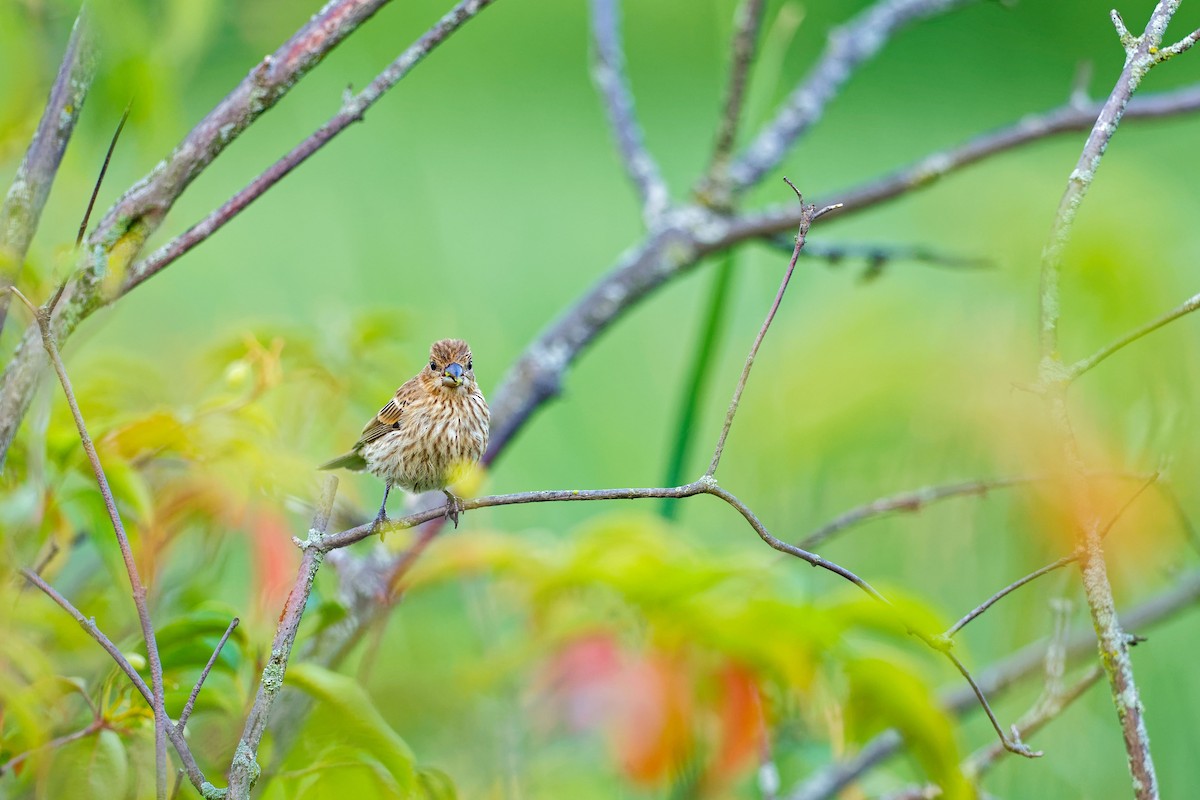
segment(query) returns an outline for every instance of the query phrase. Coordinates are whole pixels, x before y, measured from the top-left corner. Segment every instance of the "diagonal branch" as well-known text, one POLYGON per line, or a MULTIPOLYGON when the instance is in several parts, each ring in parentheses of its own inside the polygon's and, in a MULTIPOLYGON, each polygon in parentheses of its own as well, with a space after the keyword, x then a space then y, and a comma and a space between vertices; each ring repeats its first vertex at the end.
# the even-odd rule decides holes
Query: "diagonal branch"
POLYGON ((1067 381, 1073 381, 1092 369, 1100 363, 1126 346, 1146 336, 1171 322, 1200 308, 1200 293, 1187 300, 1179 306, 1156 319, 1130 332, 1091 355, 1067 367, 1067 381))
MULTIPOLYGON (((904 739, 893 728, 876 736, 849 759, 831 764, 812 775, 786 795, 787 800, 828 800, 897 753, 904 747, 904 739)), ((1179 579, 1173 587, 1121 615, 1120 622, 1124 629, 1143 629, 1156 625, 1200 604, 1200 572, 1192 572, 1179 579)), ((977 683, 990 696, 1000 695, 1028 678, 1043 672, 1048 644, 1043 641, 1030 644, 980 673, 977 683)), ((1072 662, 1095 655, 1095 632, 1089 627, 1072 632, 1065 644, 1066 658, 1072 662)), ((941 694, 942 704, 951 714, 960 715, 978 706, 973 694, 967 687, 956 687, 941 694)))
POLYGON ((701 191, 708 194, 716 194, 715 205, 726 208, 732 199, 728 196, 728 170, 739 127, 750 66, 754 59, 765 6, 764 0, 743 0, 738 7, 735 22, 729 80, 712 156, 701 191))
POLYGON ((131 267, 120 287, 117 296, 124 295, 158 273, 212 235, 350 125, 363 120, 365 112, 447 38, 495 0, 461 0, 413 44, 405 50, 362 91, 344 102, 338 113, 221 206, 183 233, 131 267))
POLYGON ((828 34, 826 48, 809 74, 790 95, 769 125, 760 132, 754 141, 730 167, 730 177, 734 190, 743 190, 760 182, 768 172, 777 167, 798 139, 821 118, 828 103, 837 95, 856 69, 876 55, 892 36, 911 22, 952 11, 969 4, 975 0, 877 0, 879 1, 828 34))
POLYGON ((285 604, 272 645, 270 658, 264 669, 229 772, 228 800, 245 800, 260 773, 257 757, 258 749, 274 704, 283 686, 284 676, 299 627, 316 575, 327 551, 321 546, 332 512, 338 484, 336 476, 326 476, 303 553, 296 580, 285 604))
MULTIPOLYGON (((101 296, 107 272, 123 270, 137 256, 148 237, 157 229, 176 200, 192 182, 234 139, 286 95, 293 85, 389 0, 331 0, 271 55, 267 56, 187 134, 174 151, 121 197, 106 213, 90 236, 78 268, 64 289, 64 302, 57 309, 53 319, 54 335, 63 341, 81 320, 112 299, 101 296)), ((38 329, 31 325, 5 369, 0 386, 0 460, 2 464, 26 410, 45 362, 40 352, 38 329)))
POLYGON ((593 45, 592 77, 603 99, 625 170, 636 188, 641 202, 643 219, 648 228, 654 228, 670 204, 669 191, 656 163, 646 148, 634 108, 634 102, 625 71, 624 55, 619 29, 620 22, 618 0, 591 0, 592 35, 593 45))
POLYGON ((791 181, 783 178, 795 193, 801 207, 801 217, 791 258, 773 302, 754 340, 733 393, 724 424, 718 438, 710 464, 705 474, 706 478, 713 476, 718 468, 725 444, 757 353, 779 308, 804 245, 811 223, 835 207, 831 206, 819 210, 813 205, 805 206, 802 196, 791 181))
POLYGON ((239 618, 234 617, 219 641, 197 680, 180 715, 176 726, 179 732, 183 732, 193 710, 198 697, 204 683, 220 655, 228 639, 240 622, 239 618))
POLYGON ((1013 477, 930 486, 877 499, 847 511, 807 535, 800 543, 801 548, 812 549, 844 530, 876 517, 897 513, 915 513, 928 505, 949 498, 974 495, 982 497, 994 490, 1022 486, 1038 482, 1045 479, 1039 476, 1018 476, 1013 477))
MULTIPOLYGON (((22 568, 19 572, 29 583, 39 589, 69 614, 110 656, 119 669, 124 673, 138 692, 153 709, 154 703, 153 692, 119 649, 99 628, 93 618, 87 618, 64 597, 32 570, 22 568)), ((205 779, 182 733, 182 727, 167 725, 166 732, 182 762, 184 770, 195 787, 203 796, 208 797, 207 791, 213 787, 205 779)))
POLYGON ((33 137, 0 209, 0 331, 5 325, 10 296, 4 290, 16 283, 66 148, 82 109, 95 72, 96 60, 95 47, 87 10, 85 5, 79 12, 43 113, 33 137))
MULTIPOLYGON (((491 464, 535 412, 558 394, 571 363, 602 333, 656 289, 696 266, 704 258, 751 240, 796 229, 801 217, 795 204, 725 217, 698 206, 687 206, 669 211, 661 226, 624 254, 611 270, 530 343, 502 380, 491 401, 492 427, 487 461, 491 464)), ((905 168, 884 177, 831 194, 824 204, 842 204, 830 217, 859 212, 929 186, 939 178, 964 167, 1052 135, 1090 128, 1100 107, 1098 103, 1082 108, 1069 104, 1043 114, 1031 116, 1011 126, 975 138, 958 147, 934 153, 905 168)), ((1200 85, 1132 101, 1126 118, 1161 118, 1200 110, 1200 85)))
MULTIPOLYGON (((1071 375, 1059 355, 1060 287, 1064 256, 1078 211, 1090 188, 1103 155, 1141 81, 1152 68, 1174 53, 1159 52, 1167 25, 1178 8, 1179 0, 1160 0, 1139 37, 1132 37, 1115 11, 1111 15, 1126 54, 1125 65, 1097 117, 1068 181, 1042 253, 1040 275, 1040 359, 1038 370, 1046 414, 1058 438, 1064 464, 1069 472, 1070 500, 1079 513, 1076 529, 1081 577, 1122 734, 1135 796, 1141 800, 1159 797, 1157 779, 1127 639, 1119 624, 1102 544, 1103 535, 1085 475, 1087 468, 1072 429, 1066 394, 1071 375)), ((1191 43, 1181 43, 1172 47, 1186 49, 1191 43)))
POLYGON ((164 708, 164 694, 162 668, 153 625, 148 607, 146 589, 140 578, 130 543, 104 470, 87 429, 52 333, 49 313, 36 308, 13 286, 8 290, 29 307, 41 332, 44 347, 58 377, 78 432, 83 449, 91 466, 122 555, 145 644, 152 680, 155 727, 157 794, 160 800, 166 800, 166 730, 168 723, 164 708))

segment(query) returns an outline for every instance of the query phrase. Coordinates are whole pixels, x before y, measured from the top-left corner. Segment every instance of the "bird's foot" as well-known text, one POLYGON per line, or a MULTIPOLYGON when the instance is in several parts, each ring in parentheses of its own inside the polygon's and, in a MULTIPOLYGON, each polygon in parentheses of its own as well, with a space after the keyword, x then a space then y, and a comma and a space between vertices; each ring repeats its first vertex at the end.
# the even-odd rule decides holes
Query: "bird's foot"
POLYGON ((461 500, 455 495, 448 490, 444 490, 447 500, 445 518, 452 522, 455 528, 457 528, 460 514, 464 511, 461 500))
POLYGON ((371 528, 372 533, 378 533, 381 542, 384 540, 385 526, 390 520, 385 509, 381 508, 379 512, 372 523, 371 528))

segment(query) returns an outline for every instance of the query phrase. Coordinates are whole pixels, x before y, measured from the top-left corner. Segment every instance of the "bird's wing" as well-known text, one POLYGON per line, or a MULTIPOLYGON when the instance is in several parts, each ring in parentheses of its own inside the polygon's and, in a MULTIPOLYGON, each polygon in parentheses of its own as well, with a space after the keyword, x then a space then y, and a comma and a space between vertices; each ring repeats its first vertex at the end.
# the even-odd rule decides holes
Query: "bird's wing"
POLYGON ((409 402, 394 396, 363 429, 361 436, 354 449, 359 450, 364 446, 380 438, 390 432, 400 428, 404 408, 409 402))

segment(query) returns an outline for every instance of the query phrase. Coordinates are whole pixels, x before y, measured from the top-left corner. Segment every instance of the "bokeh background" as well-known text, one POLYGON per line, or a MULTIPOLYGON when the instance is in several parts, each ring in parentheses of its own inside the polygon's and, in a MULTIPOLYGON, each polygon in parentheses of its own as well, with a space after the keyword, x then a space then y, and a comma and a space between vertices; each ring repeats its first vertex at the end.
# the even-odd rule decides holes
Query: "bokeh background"
MULTIPOLYGON (((434 338, 468 338, 487 394, 525 346, 642 237, 640 217, 589 74, 586 3, 502 0, 448 41, 354 126, 195 251, 77 331, 65 356, 152 583, 156 623, 177 625, 175 687, 182 698, 231 614, 244 621, 192 723, 193 744, 210 774, 226 766, 298 558, 289 537, 305 530, 321 462, 350 445, 364 420, 422 363, 434 338)), ((993 736, 979 713, 952 723, 931 710, 927 694, 959 680, 949 665, 879 619, 835 576, 776 557, 728 507, 700 496, 663 520, 661 503, 518 506, 472 513, 429 552, 403 602, 342 664, 343 683, 321 674, 326 698, 266 796, 395 793, 400 769, 385 754, 401 736, 430 783, 451 782, 462 797, 759 797, 753 778, 764 722, 785 790, 883 725, 910 719, 921 756, 896 759, 860 786, 865 797, 938 774, 993 736), (353 715, 371 717, 368 734, 339 728, 353 715)), ((917 246, 992 261, 991 269, 946 269, 899 260, 868 281, 862 263, 803 261, 750 379, 720 476, 780 537, 793 540, 853 505, 921 485, 1042 472, 1051 459, 1041 401, 1018 387, 1035 379, 1038 256, 1085 133, 1048 139, 959 172, 890 204, 815 226, 812 242, 917 246)), ((775 174, 745 199, 745 209, 792 200, 781 174, 817 201, 974 135, 1065 102, 1082 75, 1092 97, 1106 96, 1124 59, 1102 2, 987 2, 909 27, 861 70, 775 174)), ((154 166, 210 107, 317 9, 315 3, 175 1, 96 4, 104 58, 19 284, 40 301, 72 264, 71 243, 114 125, 132 96, 132 114, 99 197, 100 210, 154 166)), ((627 314, 576 362, 560 398, 538 413, 496 464, 480 491, 661 485, 715 265, 706 261, 627 314)), ((1064 281, 1062 353, 1076 359, 1197 292, 1196 117, 1123 125, 1080 214, 1064 281)), ((96 646, 57 609, 10 581, 1 605, 0 761, 87 722, 87 706, 60 679, 128 714, 114 731, 32 759, 20 774, 0 777, 0 796, 61 796, 86 784, 147 796, 147 724, 96 646)), ((1072 546, 1048 493, 1018 488, 871 522, 821 550, 944 627, 995 590, 1072 546)), ((119 563, 57 387, 46 384, 8 460, 0 497, 0 542, 7 573, 59 547, 46 575, 132 653, 138 633, 119 563)), ((1072 390, 1076 430, 1096 471, 1141 475, 1163 466, 1184 513, 1200 509, 1195 434, 1200 365, 1196 321, 1184 319, 1112 358, 1072 390)), ((627 2, 623 24, 631 82, 648 143, 678 199, 685 199, 709 159, 727 66, 732 0, 627 2)), ((418 0, 386 6, 209 167, 176 205, 151 247, 201 218, 337 110, 345 87, 361 87, 446 10, 447 3, 418 0)), ((1032 742, 1046 758, 1004 760, 984 783, 998 797, 1126 797, 1129 793, 1120 733, 1106 687, 1100 684, 1032 742)), ((1196 780, 1193 722, 1200 713, 1197 618, 1183 612, 1133 653, 1164 796, 1183 796, 1196 780)), ((63 0, 18 0, 0 5, 0 184, 10 181, 38 117, 77 9, 63 0)), ((746 352, 786 265, 786 253, 755 243, 740 248, 686 476, 702 472, 746 352)), ((1196 552, 1169 496, 1152 489, 1121 520, 1107 545, 1118 604, 1136 605, 1195 567, 1196 552)), ((756 132, 819 53, 828 30, 868 5, 860 0, 770 2, 743 131, 756 132)), ((962 633, 962 657, 978 669, 1052 630, 1051 598, 1073 599, 1075 624, 1088 624, 1075 573, 1026 587, 962 633)), ((347 525, 373 510, 381 488, 373 477, 345 476, 338 502, 347 525)), ((1161 91, 1200 80, 1200 57, 1189 53, 1154 71, 1140 91, 1161 91)), ((301 638, 336 617, 336 573, 325 571, 301 638)), ((1001 720, 1013 721, 1039 692, 1038 680, 996 703, 1001 720)), ((1103 490, 1114 511, 1138 484, 1114 479, 1103 490)), ((1121 6, 1130 28, 1142 26, 1154 3, 1121 6)), ((9 354, 26 317, 14 312, 0 342, 9 354)), ((1199 24, 1186 3, 1174 27, 1177 36, 1199 24)))

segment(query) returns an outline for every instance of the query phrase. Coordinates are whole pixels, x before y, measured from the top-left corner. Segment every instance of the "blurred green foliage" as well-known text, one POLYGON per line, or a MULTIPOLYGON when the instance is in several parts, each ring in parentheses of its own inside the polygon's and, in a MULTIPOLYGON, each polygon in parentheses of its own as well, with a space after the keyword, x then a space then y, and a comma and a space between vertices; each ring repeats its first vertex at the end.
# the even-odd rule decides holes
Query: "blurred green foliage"
MULTIPOLYGON (((354 127, 193 253, 81 328, 67 347, 67 365, 151 590, 172 715, 177 713, 231 616, 242 617, 188 724, 193 750, 216 783, 228 765, 299 558, 289 538, 307 529, 318 463, 347 446, 369 414, 422 363, 429 341, 450 334, 471 340, 485 394, 534 335, 593 283, 640 234, 638 216, 587 73, 586 4, 501 2, 450 40, 354 127)), ((932 690, 961 679, 877 606, 828 574, 777 557, 732 510, 704 497, 682 501, 674 522, 580 502, 471 512, 420 561, 405 600, 337 672, 296 662, 287 679, 316 703, 291 753, 264 752, 267 797, 751 797, 764 730, 786 789, 884 726, 899 726, 912 748, 862 784, 869 796, 918 780, 938 780, 962 793, 959 759, 994 736, 978 713, 960 724, 936 710, 932 690)), ((1083 134, 1049 140, 973 167, 887 206, 815 227, 813 241, 914 244, 995 261, 995 270, 958 272, 896 262, 869 283, 858 266, 805 263, 757 360, 720 474, 780 538, 794 540, 851 505, 934 482, 1040 472, 1049 458, 1040 401, 1013 388, 1034 378, 1038 255, 1083 134)), ((55 385, 37 395, 0 484, 0 763, 30 752, 20 769, 0 778, 0 797, 153 796, 150 712, 91 639, 43 596, 18 588, 15 568, 45 562, 47 578, 136 659, 142 647, 122 565, 73 426, 55 385), (38 749, 100 716, 104 728, 62 747, 38 749)), ((858 73, 780 170, 815 200, 1067 98, 1080 64, 1093 65, 1087 90, 1103 97, 1123 61, 1104 6, 1082 0, 980 4, 909 28, 858 73)), ((104 60, 20 281, 28 296, 43 300, 73 263, 69 247, 115 122, 131 96, 134 110, 99 199, 100 210, 154 166, 227 90, 315 10, 315 3, 180 1, 95 3, 104 60)), ((659 484, 665 471, 675 411, 704 313, 709 263, 636 308, 587 352, 567 378, 564 396, 536 416, 490 473, 487 491, 659 484)), ((1197 292, 1190 260, 1200 247, 1192 153, 1200 118, 1122 126, 1080 216, 1064 283, 1063 355, 1077 358, 1197 292)), ((1005 584, 1072 546, 1054 499, 1034 488, 948 502, 849 532, 823 552, 879 586, 921 629, 935 632, 1005 584)), ((1198 321, 1185 319, 1124 351, 1079 383, 1072 396, 1077 432, 1096 470, 1144 473, 1165 462, 1183 510, 1197 509, 1198 321)), ((734 1, 626 3, 624 30, 633 87, 648 143, 680 199, 706 164, 722 90, 734 1)), ((443 1, 388 5, 228 150, 180 200, 152 247, 219 204, 336 110, 346 84, 360 88, 446 9, 443 1)), ((1127 782, 1115 714, 1099 687, 1036 738, 1043 760, 1005 760, 984 783, 997 796, 1105 797, 1127 782)), ((65 0, 0 3, 0 185, 11 179, 37 119, 76 9, 65 0)), ((1200 684, 1185 679, 1200 650, 1192 618, 1154 632, 1135 657, 1164 796, 1181 796, 1195 781, 1192 728, 1200 707, 1200 684)), ((746 351, 787 260, 775 250, 749 244, 737 254, 723 334, 712 355, 714 393, 699 410, 691 475, 701 471, 746 351)), ((770 2, 744 130, 755 132, 818 53, 828 29, 868 4, 863 0, 770 2)), ((1147 493, 1108 540, 1118 602, 1131 606, 1195 563, 1165 495, 1147 493)), ((1050 631, 1049 597, 1080 594, 1065 572, 1019 591, 962 632, 959 654, 975 669, 1050 631)), ((342 618, 330 569, 321 574, 300 639, 342 618)), ((379 498, 379 483, 365 476, 343 480, 338 519, 359 519, 379 498)), ((1141 91, 1162 91, 1200 78, 1200 58, 1190 53, 1155 71, 1141 91)), ((1036 684, 996 703, 1001 720, 1015 720, 1039 690, 1036 684)), ((792 199, 775 175, 747 197, 747 207, 792 199)), ((1115 513, 1136 485, 1112 480, 1101 499, 1115 513)), ((10 353, 24 317, 16 310, 0 341, 10 353)), ((1151 7, 1121 8, 1132 27, 1151 7)), ((1186 4, 1175 29, 1197 27, 1186 4)))

